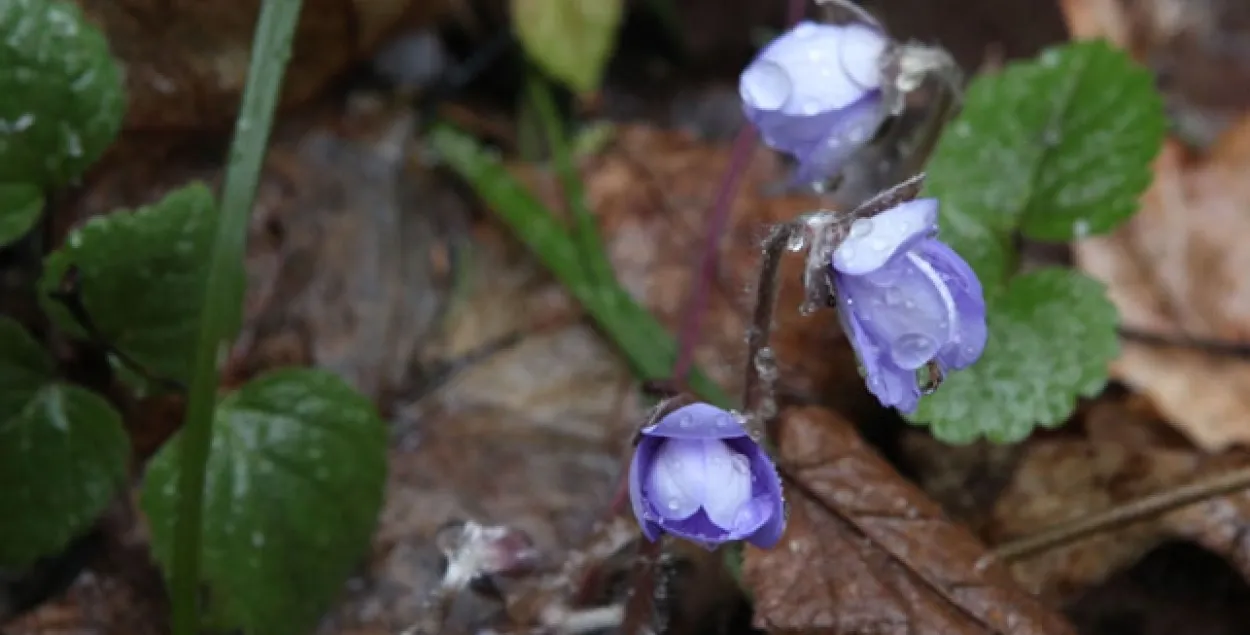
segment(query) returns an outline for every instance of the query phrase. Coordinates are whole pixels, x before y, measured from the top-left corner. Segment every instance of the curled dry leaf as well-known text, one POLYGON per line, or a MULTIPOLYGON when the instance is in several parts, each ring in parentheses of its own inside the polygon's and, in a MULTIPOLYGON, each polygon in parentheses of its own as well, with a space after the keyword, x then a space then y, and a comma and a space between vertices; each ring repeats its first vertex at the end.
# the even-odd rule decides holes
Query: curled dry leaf
POLYGON ((786 476, 786 493, 791 506, 790 522, 782 542, 773 550, 746 549, 743 579, 756 601, 756 625, 772 632, 822 632, 854 634, 1000 633, 1054 635, 1073 633, 1062 617, 1016 586, 1006 568, 983 559, 987 550, 970 532, 946 518, 940 507, 900 476, 864 442, 849 424, 827 410, 810 407, 785 411, 779 423, 779 463, 786 476))
MULTIPOLYGON (((245 79, 260 0, 235 1, 224 5, 188 0, 76 0, 91 21, 104 28, 112 49, 125 68, 129 99, 126 127, 132 129, 218 127, 228 124, 236 111, 245 79)), ((286 73, 283 103, 290 106, 307 100, 352 63, 370 54, 392 27, 404 18, 416 23, 432 20, 453 3, 449 2, 413 2, 409 0, 308 0, 304 6, 291 63, 286 73)))

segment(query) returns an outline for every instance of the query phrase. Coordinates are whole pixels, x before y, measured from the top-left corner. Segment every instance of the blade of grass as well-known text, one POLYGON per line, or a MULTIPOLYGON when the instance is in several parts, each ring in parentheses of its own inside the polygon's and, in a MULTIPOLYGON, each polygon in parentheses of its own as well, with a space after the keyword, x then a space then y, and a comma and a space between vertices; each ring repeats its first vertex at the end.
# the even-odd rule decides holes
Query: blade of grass
MULTIPOLYGON (((478 195, 575 297, 622 352, 637 375, 643 379, 659 380, 667 378, 677 352, 677 346, 671 335, 613 279, 602 282, 594 282, 584 273, 577 245, 548 209, 504 169, 498 158, 481 146, 470 136, 448 125, 440 124, 431 129, 427 139, 444 163, 470 184, 478 195)), ((727 408, 735 405, 725 392, 703 373, 696 370, 691 373, 689 389, 710 403, 727 408)))
POLYGON ((172 572, 173 632, 177 635, 195 635, 199 629, 198 610, 204 485, 218 385, 218 364, 238 326, 241 316, 243 265, 248 220, 253 204, 279 94, 303 0, 264 0, 256 27, 247 79, 236 124, 223 187, 217 233, 208 264, 206 287, 183 437, 180 443, 181 465, 172 572))
POLYGON ((570 142, 547 81, 532 71, 527 79, 527 95, 545 135, 555 170, 560 180, 566 209, 572 215, 573 221, 572 237, 578 248, 590 279, 596 283, 605 285, 616 280, 612 266, 606 255, 606 249, 600 237, 595 219, 587 204, 581 179, 570 151, 570 142))

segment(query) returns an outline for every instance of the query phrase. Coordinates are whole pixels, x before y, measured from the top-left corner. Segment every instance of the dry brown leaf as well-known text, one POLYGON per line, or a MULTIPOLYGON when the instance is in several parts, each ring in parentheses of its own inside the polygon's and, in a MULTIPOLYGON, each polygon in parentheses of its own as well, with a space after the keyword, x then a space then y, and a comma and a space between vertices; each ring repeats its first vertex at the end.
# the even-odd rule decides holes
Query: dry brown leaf
MULTIPOLYGON (((1011 482, 994 507, 994 516, 985 533, 996 543, 1030 534, 1050 525, 1095 514, 1145 496, 1250 465, 1250 455, 1239 450, 1211 458, 1193 450, 1152 446, 1138 447, 1076 439, 1055 439, 1030 444, 1011 482)), ((1023 583, 1058 599, 1099 582, 1168 540, 1190 540, 1221 556, 1250 580, 1250 494, 1245 492, 1203 501, 1151 519, 1123 527, 1025 559, 1013 566, 1013 572, 1023 583)))
POLYGON ((946 518, 941 509, 874 452, 848 423, 826 410, 811 407, 784 411, 780 424, 779 453, 792 515, 782 543, 768 551, 747 547, 743 578, 756 600, 756 625, 772 632, 818 632, 848 634, 998 633, 1059 635, 1073 632, 1063 619, 1014 584, 1008 571, 999 564, 981 562, 986 549, 970 532, 946 518))
MULTIPOLYGON (((1127 328, 1182 339, 1193 338, 1243 342, 1250 336, 1250 288, 1243 273, 1250 269, 1250 255, 1240 243, 1250 232, 1250 184, 1243 178, 1250 167, 1250 121, 1248 117, 1205 161, 1188 160, 1179 146, 1169 141, 1156 163, 1154 183, 1143 199, 1141 211, 1115 234, 1081 241, 1075 245, 1076 260, 1082 268, 1106 284, 1127 328)), ((1117 378, 1152 397, 1166 416, 1199 446, 1215 452, 1233 444, 1250 444, 1250 363, 1226 356, 1126 341, 1112 371, 1117 378)))
POLYGON ((468 293, 449 313, 437 338, 425 343, 426 365, 467 356, 514 338, 519 340, 460 370, 435 392, 400 410, 396 441, 393 445, 385 506, 374 542, 372 565, 349 599, 333 613, 322 632, 333 633, 345 628, 403 630, 420 618, 426 596, 440 580, 438 551, 430 540, 442 523, 455 518, 507 525, 527 532, 543 553, 559 564, 563 553, 587 536, 611 498, 631 434, 641 414, 634 381, 615 353, 581 317, 562 290, 516 245, 493 229, 478 228, 468 293))
MULTIPOLYGON (((1250 233, 1250 185, 1243 176, 1250 167, 1250 117, 1240 117, 1236 124, 1219 135, 1218 143, 1205 158, 1189 157, 1179 143, 1169 139, 1155 165, 1155 180, 1142 200, 1142 210, 1114 234, 1076 242, 1074 256, 1080 267, 1106 284, 1127 328, 1177 339, 1211 339, 1242 343, 1250 336, 1250 286, 1244 282, 1250 258, 1240 241, 1250 233)), ((1185 57, 1178 77, 1187 78, 1174 91, 1186 97, 1243 111, 1250 103, 1235 76, 1250 75, 1250 58, 1218 43, 1238 36, 1237 24, 1250 19, 1243 3, 1204 0, 1197 2, 1155 0, 1130 6, 1111 0, 1065 0, 1062 5, 1074 35, 1085 38, 1105 37, 1150 61, 1178 54, 1185 57), (1235 88, 1233 101, 1211 92, 1235 88)), ((1213 451, 1250 442, 1250 363, 1195 351, 1126 341, 1112 375, 1155 399, 1163 413, 1200 447, 1213 451)))
MULTIPOLYGON (((125 71, 129 98, 126 127, 132 129, 218 127, 228 124, 236 111, 246 75, 255 22, 259 12, 260 0, 235 1, 223 4, 186 0, 76 0, 90 20, 102 27, 125 71)), ((370 53, 389 29, 408 14, 411 21, 431 20, 446 10, 450 2, 414 2, 410 0, 309 0, 305 4, 292 58, 285 78, 284 103, 290 105, 305 101, 355 61, 370 53)))

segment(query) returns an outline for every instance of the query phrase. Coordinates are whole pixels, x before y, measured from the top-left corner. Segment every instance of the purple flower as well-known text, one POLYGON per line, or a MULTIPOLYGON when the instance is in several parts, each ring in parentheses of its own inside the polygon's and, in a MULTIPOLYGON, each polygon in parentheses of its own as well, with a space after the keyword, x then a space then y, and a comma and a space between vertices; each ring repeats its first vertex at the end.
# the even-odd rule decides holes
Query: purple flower
POLYGON ((643 430, 630 467, 630 496, 634 511, 645 536, 655 542, 664 531, 712 549, 725 541, 746 540, 762 548, 770 548, 779 541, 786 523, 780 480, 773 464, 761 447, 749 437, 736 415, 704 403, 695 403, 675 410, 643 430))
POLYGON ((884 404, 909 414, 916 408, 921 392, 915 374, 933 360, 943 373, 968 367, 980 357, 987 339, 986 310, 981 284, 967 263, 954 251, 936 238, 938 205, 937 199, 919 199, 901 204, 870 219, 859 219, 852 224, 847 238, 835 250, 832 257, 832 276, 843 325, 866 373, 869 390, 884 404))
POLYGON ((829 179, 836 175, 845 161, 871 138, 885 117, 881 87, 881 58, 889 44, 888 38, 876 29, 863 24, 835 25, 804 21, 765 47, 740 75, 740 92, 746 117, 758 129, 765 144, 774 149, 793 156, 799 163, 795 181, 807 183, 829 179))

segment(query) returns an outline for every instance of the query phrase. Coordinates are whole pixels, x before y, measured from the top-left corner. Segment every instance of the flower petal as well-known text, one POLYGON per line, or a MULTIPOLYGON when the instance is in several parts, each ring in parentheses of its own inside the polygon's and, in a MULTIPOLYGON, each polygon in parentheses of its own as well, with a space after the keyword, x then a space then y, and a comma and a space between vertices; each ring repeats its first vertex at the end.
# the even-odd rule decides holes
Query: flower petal
POLYGON ((918 403, 920 392, 913 373, 903 371, 882 356, 883 348, 861 322, 858 312, 858 300, 848 293, 847 284, 848 277, 837 273, 834 278, 839 308, 839 314, 843 327, 864 370, 869 390, 883 406, 896 408, 903 412, 912 412, 918 403))
POLYGON ((711 522, 704 511, 700 510, 690 517, 682 520, 672 520, 662 519, 659 524, 666 532, 699 544, 710 550, 729 540, 738 539, 731 532, 723 529, 711 522))
POLYGON ((888 45, 888 39, 878 30, 863 24, 852 24, 845 27, 839 46, 839 60, 844 74, 855 84, 866 89, 878 89, 881 84, 881 59, 888 45))
POLYGON ((650 501, 662 519, 677 520, 688 518, 700 509, 707 493, 708 473, 706 466, 706 442, 699 440, 670 439, 663 442, 657 450, 652 464, 644 477, 642 492, 645 500, 650 501))
POLYGON ((952 296, 938 273, 927 262, 911 251, 891 261, 884 267, 865 276, 837 275, 839 293, 847 296, 862 327, 885 357, 901 370, 915 370, 929 361, 954 337, 957 314, 952 296))
POLYGON ((752 530, 764 521, 763 517, 757 521, 742 518, 743 514, 750 512, 748 505, 752 498, 752 478, 750 460, 746 455, 733 450, 725 442, 718 440, 702 441, 705 466, 702 505, 710 520, 715 524, 727 530, 733 530, 744 523, 754 523, 752 530))
POLYGON ((880 92, 875 91, 867 94, 857 102, 827 117, 821 117, 828 122, 822 128, 824 135, 816 141, 795 146, 792 152, 799 161, 799 167, 794 176, 794 182, 803 184, 827 180, 837 175, 845 162, 849 159, 872 138, 886 117, 880 92))
POLYGON ((905 251, 918 240, 936 231, 938 200, 929 198, 908 201, 868 219, 857 220, 852 226, 849 235, 834 252, 832 265, 837 271, 848 275, 857 276, 873 272, 882 267, 899 253, 905 251))
POLYGON ((885 38, 871 29, 864 33, 862 27, 815 23, 808 21, 797 25, 771 42, 748 67, 748 71, 761 61, 766 61, 785 69, 793 88, 788 100, 779 110, 792 115, 811 115, 843 108, 860 99, 866 88, 852 79, 841 59, 844 50, 849 50, 848 44, 855 47, 852 63, 856 78, 862 80, 865 75, 860 67, 865 55, 884 50, 885 38))
POLYGON ((641 430, 643 435, 675 439, 725 439, 748 436, 740 420, 735 414, 705 403, 694 403, 677 409, 661 418, 657 423, 641 430))
POLYGON ((784 499, 782 485, 777 469, 763 448, 747 437, 726 441, 730 448, 743 454, 750 459, 753 498, 751 503, 752 509, 751 514, 761 514, 764 520, 758 527, 748 530, 743 526, 736 527, 740 531, 750 531, 744 537, 753 544, 762 548, 771 548, 779 542, 784 532, 786 520, 784 499))
POLYGON ((921 241, 916 250, 918 255, 931 265, 934 270, 945 283, 954 301, 957 316, 954 337, 938 353, 937 358, 946 370, 958 370, 967 367, 979 359, 984 349, 987 339, 986 307, 982 286, 973 270, 953 249, 936 239, 921 241))
POLYGON ((654 456, 658 446, 664 443, 663 439, 652 437, 642 437, 635 449, 631 462, 629 476, 629 494, 634 514, 645 537, 652 542, 656 541, 660 536, 661 530, 654 520, 656 514, 650 510, 650 506, 644 497, 642 489, 643 475, 647 473, 653 463, 654 456))

